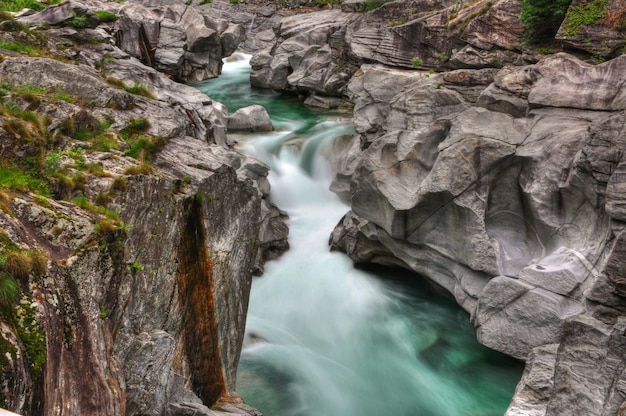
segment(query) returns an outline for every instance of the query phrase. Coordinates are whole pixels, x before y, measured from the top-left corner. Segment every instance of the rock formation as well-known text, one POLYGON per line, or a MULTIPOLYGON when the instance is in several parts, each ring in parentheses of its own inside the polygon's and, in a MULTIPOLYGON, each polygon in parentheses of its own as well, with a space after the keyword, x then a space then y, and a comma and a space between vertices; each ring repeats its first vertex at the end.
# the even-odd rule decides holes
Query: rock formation
MULTIPOLYGON (((543 57, 526 49, 522 41, 523 28, 518 19, 521 1, 433 2, 389 2, 369 13, 357 13, 363 2, 344 2, 343 13, 330 11, 283 19, 276 27, 277 43, 253 56, 252 85, 317 97, 327 94, 353 102, 356 137, 337 140, 332 155, 336 176, 331 188, 352 207, 331 235, 331 247, 347 252, 357 263, 390 265, 415 271, 449 292, 469 314, 481 343, 528 363, 507 415, 618 415, 626 406, 626 391, 622 388, 625 367, 623 334, 624 308, 623 273, 622 154, 626 112, 624 93, 626 59, 622 56, 596 66, 564 53, 543 57)), ((586 51, 596 60, 616 57, 623 46, 620 23, 625 19, 621 5, 610 2, 574 1, 558 35, 568 47, 586 51), (603 8, 594 21, 571 30, 580 6, 603 8)))
POLYGON ((416 76, 378 66, 363 66, 346 88, 355 103, 356 140, 336 143, 338 176, 334 187, 352 206, 331 237, 333 247, 346 251, 357 263, 376 263, 409 268, 447 290, 471 316, 481 343, 529 363, 507 415, 564 415, 578 412, 593 415, 616 415, 626 399, 619 383, 626 365, 623 360, 623 300, 620 290, 623 219, 621 215, 620 170, 626 112, 624 99, 624 56, 594 67, 566 54, 557 54, 530 66, 502 69, 471 107, 454 82, 460 78, 453 73, 416 76))
MULTIPOLYGON (((179 84, 114 45, 115 32, 69 25, 39 30, 37 36, 23 31, 20 25, 13 31, 0 32, 4 44, 22 42, 37 47, 44 36, 47 57, 31 57, 1 49, 0 148, 3 181, 0 190, 0 277, 3 284, 0 341, 3 359, 0 379, 2 407, 24 414, 67 415, 157 414, 162 415, 253 415, 259 412, 245 405, 234 391, 252 274, 262 271, 263 261, 285 251, 287 234, 283 214, 268 202, 268 167, 230 149, 225 133, 229 117, 224 107, 192 87, 179 84), (35 181, 38 186, 4 181, 12 174, 35 181), (41 170, 35 176, 28 169, 41 170)), ((57 23, 67 22, 66 8, 78 16, 79 3, 67 2, 22 19, 37 24, 66 13, 57 23)), ((104 5, 116 8, 120 31, 139 5, 90 2, 82 15, 91 16, 104 5)), ((221 52, 235 48, 225 46, 229 26, 224 23, 219 31, 221 52)), ((182 18, 183 11, 174 5, 158 19, 182 18)), ((135 24, 144 27, 152 12, 144 12, 135 24)), ((210 39, 209 29, 196 28, 210 39)))
MULTIPOLYGON (((332 107, 353 103, 357 136, 338 139, 332 155, 336 178, 331 187, 352 207, 331 235, 331 247, 347 252, 357 263, 389 265, 413 270, 449 292, 470 315, 481 343, 527 362, 507 415, 621 415, 626 407, 625 317, 626 212, 623 155, 626 120, 626 58, 622 55, 624 10, 618 0, 574 0, 557 37, 569 48, 609 62, 594 66, 566 53, 544 57, 522 45, 521 0, 459 2, 448 0, 390 2, 364 14, 364 0, 344 1, 341 7, 302 15, 278 10, 276 4, 175 4, 162 0, 127 3, 70 1, 18 19, 23 24, 47 26, 44 41, 10 20, 0 24, 3 45, 27 41, 56 59, 25 57, 17 51, 1 51, 0 156, 7 169, 40 169, 55 199, 32 184, 11 183, 0 188, 0 287, 9 272, 20 288, 19 300, 0 295, 3 405, 26 414, 256 414, 233 393, 251 273, 260 273, 263 261, 287 248, 284 215, 268 202, 267 166, 231 151, 225 129, 271 129, 261 111, 253 124, 248 113, 232 114, 194 89, 169 80, 194 81, 219 75, 222 57, 231 54, 249 30, 246 49, 257 51, 252 61, 251 84, 306 96, 307 102, 332 107), (594 21, 578 25, 577 6, 602 7, 594 21), (114 21, 104 22, 98 10, 116 14, 114 21)), ((302 8, 303 0, 286 2, 302 8)))

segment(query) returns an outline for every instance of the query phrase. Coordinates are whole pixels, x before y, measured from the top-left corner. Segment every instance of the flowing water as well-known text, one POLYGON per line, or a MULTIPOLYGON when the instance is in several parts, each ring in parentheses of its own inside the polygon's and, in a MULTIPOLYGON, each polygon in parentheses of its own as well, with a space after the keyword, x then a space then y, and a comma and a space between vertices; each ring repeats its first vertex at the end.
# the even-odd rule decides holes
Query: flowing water
POLYGON ((355 269, 346 255, 328 252, 329 233, 348 209, 328 190, 330 175, 322 155, 334 138, 353 131, 348 119, 339 115, 305 108, 295 99, 264 91, 250 89, 248 80, 249 68, 247 60, 226 63, 220 79, 207 81, 197 86, 211 97, 226 104, 231 113, 243 106, 260 103, 269 110, 276 132, 238 137, 242 151, 256 155, 273 168, 270 176, 272 201, 289 214, 291 249, 278 260, 267 263, 264 275, 253 281, 246 331, 246 340, 238 371, 237 391, 247 402, 269 416, 480 416, 503 415, 521 374, 521 365, 478 344, 467 314, 452 301, 433 292, 427 285, 398 280, 399 272, 387 270, 385 278, 355 269))

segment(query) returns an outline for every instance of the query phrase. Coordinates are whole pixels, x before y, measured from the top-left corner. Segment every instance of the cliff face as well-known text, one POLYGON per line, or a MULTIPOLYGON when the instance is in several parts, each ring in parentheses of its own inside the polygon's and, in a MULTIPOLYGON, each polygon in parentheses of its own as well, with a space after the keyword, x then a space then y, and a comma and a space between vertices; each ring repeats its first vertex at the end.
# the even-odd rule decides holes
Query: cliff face
MULTIPOLYGON (((229 149, 225 134, 228 112, 192 87, 175 83, 112 44, 114 28, 55 27, 31 32, 19 25, 4 22, 0 36, 5 44, 41 47, 47 57, 26 56, 29 50, 0 50, 1 109, 0 114, 0 152, 2 171, 0 225, 1 329, 2 367, 2 407, 27 415, 100 415, 128 414, 180 415, 257 414, 234 393, 236 370, 242 341, 252 273, 261 270, 263 260, 286 248, 286 229, 280 212, 268 202, 267 167, 229 149)), ((86 10, 71 2, 29 17, 35 23, 69 12, 90 17, 106 3, 94 2, 86 10)))

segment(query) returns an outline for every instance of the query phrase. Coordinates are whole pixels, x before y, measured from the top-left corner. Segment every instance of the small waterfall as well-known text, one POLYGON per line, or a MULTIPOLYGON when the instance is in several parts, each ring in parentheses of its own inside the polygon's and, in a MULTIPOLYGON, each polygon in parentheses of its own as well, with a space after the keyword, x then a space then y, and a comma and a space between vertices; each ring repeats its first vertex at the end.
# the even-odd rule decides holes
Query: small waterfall
POLYGON ((243 105, 264 104, 273 118, 275 132, 237 137, 243 151, 253 154, 271 166, 272 201, 290 215, 290 250, 278 260, 267 263, 264 275, 253 282, 246 332, 246 340, 239 367, 237 389, 247 402, 269 416, 462 416, 503 415, 521 373, 521 365, 478 345, 468 317, 453 301, 438 295, 424 285, 393 282, 396 272, 389 272, 387 279, 356 269, 344 254, 329 252, 327 243, 330 232, 348 208, 328 189, 330 181, 329 169, 322 155, 336 137, 354 132, 346 118, 303 107, 297 102, 273 93, 251 90, 247 84, 246 69, 239 61, 224 66, 224 77, 201 84, 199 88, 218 101, 217 92, 227 90, 229 95, 222 100, 232 112, 243 105), (229 83, 225 89, 220 82, 229 83))

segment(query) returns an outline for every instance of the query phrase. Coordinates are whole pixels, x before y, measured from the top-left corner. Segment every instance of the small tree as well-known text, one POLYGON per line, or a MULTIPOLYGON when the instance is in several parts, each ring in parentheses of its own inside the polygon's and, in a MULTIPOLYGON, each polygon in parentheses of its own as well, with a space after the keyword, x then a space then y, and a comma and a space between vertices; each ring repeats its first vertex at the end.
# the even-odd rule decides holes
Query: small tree
POLYGON ((523 7, 520 18, 525 27, 524 38, 531 43, 541 43, 553 38, 558 30, 565 16, 569 6, 572 0, 522 0, 523 7))

